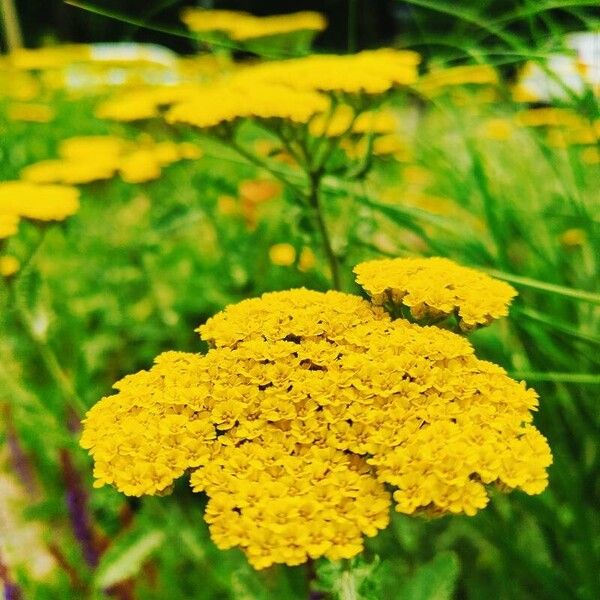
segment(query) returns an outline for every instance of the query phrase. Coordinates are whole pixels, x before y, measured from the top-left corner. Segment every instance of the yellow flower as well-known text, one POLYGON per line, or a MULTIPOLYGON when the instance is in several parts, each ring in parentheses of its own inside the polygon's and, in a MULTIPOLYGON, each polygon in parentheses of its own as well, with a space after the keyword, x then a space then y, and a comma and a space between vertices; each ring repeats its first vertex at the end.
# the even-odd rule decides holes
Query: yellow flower
POLYGON ((307 247, 303 247, 300 253, 298 264, 298 269, 303 272, 311 270, 316 264, 316 257, 314 253, 311 248, 307 247))
POLYGON ((12 256, 0 256, 0 275, 4 277, 9 277, 15 274, 19 270, 20 266, 20 261, 12 256))
POLYGON ((490 118, 485 122, 481 128, 481 134, 488 139, 503 141, 510 139, 514 131, 514 127, 510 120, 503 118, 490 118))
POLYGON ((560 242, 565 246, 570 247, 583 246, 587 240, 587 236, 585 231, 581 229, 577 228, 572 228, 563 232, 560 237, 560 242))
POLYGON ((284 85, 301 91, 343 92, 350 94, 381 94, 399 86, 409 85, 417 80, 417 67, 421 57, 415 52, 384 48, 376 50, 365 51, 352 55, 312 55, 302 58, 264 63, 242 71, 234 78, 238 81, 257 84, 261 82, 284 85))
POLYGON ((14 235, 18 232, 18 227, 20 219, 18 214, 0 214, 0 240, 5 239, 14 235))
POLYGON ((42 161, 29 165, 20 171, 20 175, 23 180, 39 184, 58 183, 77 185, 96 181, 109 179, 114 176, 117 167, 114 161, 107 161, 105 157, 100 156, 96 161, 89 159, 71 160, 63 159, 42 161))
POLYGON ((279 243, 270 247, 269 252, 269 258, 272 264, 279 266, 290 266, 294 264, 296 257, 296 250, 291 244, 285 243, 279 243))
POLYGON ((313 116, 326 110, 329 103, 327 98, 313 91, 301 92, 282 85, 249 80, 242 82, 235 79, 227 83, 216 83, 201 90, 180 104, 176 104, 165 114, 168 123, 184 123, 201 128, 211 128, 227 123, 232 123, 245 118, 282 120, 297 123, 307 123, 313 116))
POLYGON ((436 257, 432 258, 403 258, 365 261, 354 268, 357 281, 370 296, 376 305, 391 303, 408 307, 415 319, 434 318, 445 318, 455 313, 462 329, 467 330, 488 324, 493 320, 507 315, 509 305, 516 293, 513 287, 470 268, 461 266, 448 259, 436 257))
POLYGON ((574 111, 567 108, 543 107, 530 109, 520 112, 517 116, 517 122, 523 126, 534 127, 547 127, 551 126, 558 127, 567 127, 579 128, 586 125, 585 119, 574 111))
POLYGON ((79 191, 75 188, 69 186, 53 185, 40 185, 23 181, 6 181, 0 183, 0 214, 9 214, 40 221, 61 221, 79 211, 79 191))
POLYGON ((290 14, 259 17, 244 12, 223 10, 207 10, 188 8, 182 12, 182 20, 190 30, 198 33, 207 32, 222 32, 232 39, 238 41, 248 40, 268 36, 285 34, 300 31, 320 31, 326 28, 327 23, 324 17, 319 13, 307 11, 290 14))
POLYGON ((161 173, 161 164, 156 155, 150 150, 140 149, 122 157, 119 166, 119 171, 123 180, 129 183, 139 183, 154 180, 160 177, 161 173))
POLYGON ((497 85, 499 81, 497 72, 491 65, 464 65, 460 66, 433 70, 428 73, 419 79, 415 86, 418 92, 428 97, 435 97, 450 87, 469 85, 497 85))
POLYGON ((214 541, 221 548, 241 547, 258 570, 279 562, 294 565, 323 556, 333 559, 350 558, 363 550, 363 539, 388 526, 391 485, 398 512, 433 514, 459 513, 474 514, 488 502, 487 486, 496 484, 534 494, 544 490, 551 454, 545 439, 530 423, 538 402, 535 392, 508 378, 500 367, 477 359, 468 341, 448 331, 391 319, 381 308, 348 293, 299 290, 271 293, 230 306, 198 329, 212 347, 205 356, 171 351, 160 355, 151 369, 124 378, 115 385, 118 394, 102 399, 87 415, 80 444, 94 457, 96 485, 112 484, 128 495, 164 493, 188 469, 193 489, 210 497, 204 514, 214 541))

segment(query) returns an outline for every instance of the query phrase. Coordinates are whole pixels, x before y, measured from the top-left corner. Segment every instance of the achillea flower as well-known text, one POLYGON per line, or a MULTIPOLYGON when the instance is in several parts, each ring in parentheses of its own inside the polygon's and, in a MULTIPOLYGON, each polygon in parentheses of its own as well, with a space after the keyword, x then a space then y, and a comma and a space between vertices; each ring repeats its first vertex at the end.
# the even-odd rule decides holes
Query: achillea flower
POLYGON ((212 347, 205 356, 171 351, 160 355, 151 369, 126 377, 115 385, 118 393, 101 400, 87 415, 80 444, 94 457, 96 485, 112 484, 128 495, 165 493, 174 480, 191 470, 191 487, 210 496, 205 515, 213 539, 220 548, 242 547, 252 565, 260 569, 275 563, 299 564, 312 557, 349 558, 361 552, 364 538, 387 526, 391 497, 384 484, 392 486, 398 512, 474 514, 488 502, 486 485, 494 484, 535 494, 545 489, 551 456, 546 440, 530 423, 538 401, 535 392, 508 378, 501 368, 476 358, 469 341, 449 331, 391 319, 383 309, 350 294, 300 289, 266 294, 229 307, 198 329, 212 347))
POLYGON ((183 102, 172 107, 165 116, 168 123, 183 123, 206 129, 248 118, 263 120, 275 119, 295 123, 307 123, 313 116, 326 110, 330 101, 324 96, 312 91, 299 92, 283 85, 249 80, 243 83, 233 80, 232 82, 216 84, 206 87, 183 102))
POLYGON ((12 256, 9 255, 5 256, 0 256, 0 276, 5 277, 11 277, 19 271, 20 267, 20 261, 16 258, 12 256))
POLYGON ((186 8, 182 13, 182 20, 190 30, 199 33, 222 32, 232 40, 244 41, 269 36, 286 34, 299 31, 321 31, 326 28, 327 22, 321 13, 306 11, 290 14, 259 17, 240 11, 218 10, 206 10, 191 8, 186 8))
POLYGON ((421 77, 415 86, 418 92, 428 97, 434 97, 444 92, 449 88, 467 85, 497 85, 499 80, 497 71, 491 65, 465 65, 453 67, 433 70, 421 77))
POLYGON ((116 169, 115 161, 109 161, 104 157, 100 156, 98 160, 71 160, 61 159, 40 161, 27 166, 21 170, 20 176, 23 180, 34 183, 42 184, 61 183, 69 185, 77 185, 110 179, 114 176, 116 169))
POLYGON ((531 127, 557 127, 578 128, 585 127, 586 123, 585 119, 574 111, 567 108, 545 107, 524 110, 517 115, 516 120, 521 125, 531 127))
POLYGON ((284 85, 302 91, 340 92, 353 95, 362 93, 369 94, 381 94, 400 86, 413 84, 417 79, 417 67, 421 57, 415 52, 384 48, 382 49, 365 51, 352 55, 312 55, 296 59, 268 62, 245 70, 236 75, 237 80, 257 83, 261 82, 284 85))
POLYGON ((122 157, 119 167, 120 174, 123 180, 128 183, 140 183, 158 179, 161 174, 161 163, 155 154, 151 150, 140 149, 122 157))
POLYGON ((6 181, 0 183, 0 214, 11 214, 30 219, 42 221, 61 221, 79 211, 79 191, 74 187, 58 185, 40 185, 23 181, 6 181))
POLYGON ((160 176, 162 167, 184 159, 194 159, 201 156, 201 150, 196 145, 189 143, 178 144, 170 141, 156 142, 151 138, 139 141, 134 141, 114 136, 83 136, 64 139, 59 145, 59 159, 41 161, 27 166, 19 173, 22 179, 35 183, 61 183, 71 185, 77 185, 110 179, 119 171, 126 182, 135 183, 156 179, 160 176))
POLYGON ((354 270, 357 281, 370 296, 375 305, 391 303, 408 307, 415 319, 432 318, 444 318, 456 313, 462 330, 467 330, 488 324, 493 320, 507 315, 509 304, 517 293, 509 284, 492 278, 475 270, 461 266, 446 258, 402 258, 367 261, 356 266, 354 270))
POLYGON ((20 220, 19 216, 15 214, 0 214, 0 240, 5 239, 14 235, 18 232, 18 228, 20 220))

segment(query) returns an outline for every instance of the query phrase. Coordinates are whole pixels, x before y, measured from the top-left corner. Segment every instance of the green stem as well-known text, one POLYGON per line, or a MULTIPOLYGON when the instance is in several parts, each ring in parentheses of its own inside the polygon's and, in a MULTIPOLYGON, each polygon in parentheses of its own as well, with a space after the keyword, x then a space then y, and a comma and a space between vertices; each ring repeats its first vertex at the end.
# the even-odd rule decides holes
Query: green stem
POLYGON ((88 409, 76 392, 70 379, 61 367, 56 355, 47 342, 35 330, 32 323, 33 319, 25 307, 19 302, 15 300, 14 304, 16 313, 19 321, 25 333, 36 348, 44 366, 56 385, 62 395, 79 416, 83 416, 88 409))
POLYGON ((358 590, 350 561, 346 560, 344 565, 344 569, 341 574, 340 581, 339 596, 340 600, 359 600, 359 595, 358 590))
POLYGON ((320 200, 320 193, 321 173, 315 173, 310 176, 311 185, 310 183, 309 203, 314 212, 317 224, 322 240, 324 250, 329 264, 332 281, 332 285, 335 290, 341 290, 341 282, 338 262, 333 249, 330 236, 324 216, 320 200))

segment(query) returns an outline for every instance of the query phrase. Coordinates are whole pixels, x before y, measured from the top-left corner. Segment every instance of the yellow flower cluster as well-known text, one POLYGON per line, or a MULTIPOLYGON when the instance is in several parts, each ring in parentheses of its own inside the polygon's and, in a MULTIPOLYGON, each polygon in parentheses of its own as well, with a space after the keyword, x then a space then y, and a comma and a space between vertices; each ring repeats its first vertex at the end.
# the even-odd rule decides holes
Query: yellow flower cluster
POLYGON ((323 31, 327 25, 326 19, 319 13, 306 11, 290 14, 259 17, 244 12, 223 10, 205 10, 193 8, 187 8, 182 13, 182 20, 190 30, 198 33, 223 32, 231 39, 237 41, 244 41, 269 36, 286 34, 301 31, 323 31))
POLYGON ((168 123, 185 123, 201 128, 211 128, 227 123, 232 123, 240 119, 251 118, 262 120, 279 119, 301 124, 308 122, 313 116, 328 109, 329 100, 317 92, 309 91, 301 92, 280 84, 234 80, 227 83, 214 84, 193 95, 167 112, 166 119, 168 123))
POLYGON ((375 305, 390 303, 408 307, 415 319, 432 318, 436 319, 456 315, 463 331, 488 324, 493 320, 507 315, 510 303, 517 293, 510 285, 469 268, 461 266, 446 258, 436 257, 432 258, 402 258, 367 261, 356 266, 354 270, 357 281, 370 296, 375 305))
POLYGON ((296 59, 267 62, 247 69, 235 76, 240 80, 282 84, 303 91, 319 91, 331 93, 339 92, 350 94, 382 94, 396 87, 413 84, 417 79, 417 67, 420 61, 419 55, 414 52, 384 48, 366 51, 351 55, 312 55, 296 59))
POLYGON ((165 493, 174 480, 190 470, 193 490, 209 494, 205 516, 213 539, 220 548, 242 547, 252 565, 260 569, 275 563, 298 564, 321 555, 333 559, 353 557, 363 549, 363 536, 372 536, 387 525, 391 498, 384 484, 392 485, 398 512, 474 513, 488 502, 485 485, 495 483, 532 494, 544 490, 551 457, 545 438, 529 423, 538 400, 535 392, 508 378, 501 368, 476 358, 468 341, 446 330, 391 319, 383 309, 350 294, 299 289, 268 294, 230 306, 198 329, 212 347, 205 356, 171 351, 160 355, 152 369, 128 376, 115 385, 119 393, 102 399, 87 415, 80 444, 94 457, 96 485, 112 484, 128 495, 165 493))
POLYGON ((40 221, 61 221, 77 212, 79 208, 79 191, 75 188, 69 186, 55 185, 43 185, 22 181, 5 181, 0 183, 0 215, 10 215, 3 217, 4 223, 10 223, 11 217, 20 217, 40 221))
POLYGON ((59 147, 60 158, 55 160, 46 160, 26 166, 20 173, 22 180, 38 183, 61 183, 75 185, 110 179, 118 172, 124 181, 131 183, 138 183, 156 179, 161 175, 162 167, 186 158, 198 158, 202 154, 198 146, 188 143, 177 144, 171 141, 157 142, 150 140, 134 142, 115 136, 88 136, 71 138, 62 141, 59 147))
POLYGON ((5 239, 14 235, 17 233, 20 220, 19 214, 8 213, 10 214, 0 214, 0 240, 5 239))

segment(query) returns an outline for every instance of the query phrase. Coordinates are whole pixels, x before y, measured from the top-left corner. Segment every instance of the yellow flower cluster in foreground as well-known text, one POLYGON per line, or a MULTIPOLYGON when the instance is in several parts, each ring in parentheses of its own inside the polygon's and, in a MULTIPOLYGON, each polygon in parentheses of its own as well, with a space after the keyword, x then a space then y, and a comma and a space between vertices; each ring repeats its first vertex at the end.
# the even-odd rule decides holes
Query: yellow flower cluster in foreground
POLYGON ((193 489, 209 496, 205 514, 213 540, 221 548, 242 547, 252 565, 260 569, 275 563, 300 564, 310 557, 349 558, 363 550, 363 536, 373 536, 388 523, 391 498, 386 484, 392 487, 397 510, 409 514, 475 513, 488 502, 486 486, 493 483, 535 494, 545 489, 551 454, 544 437, 530 423, 538 401, 535 392, 510 379, 501 368, 476 358, 468 341, 448 331, 392 319, 381 308, 348 293, 295 290, 271 293, 230 306, 198 329, 212 347, 206 355, 173 352, 161 353, 152 369, 128 376, 116 384, 117 394, 102 399, 86 416, 81 443, 95 459, 96 485, 112 484, 128 495, 165 493, 174 480, 190 470, 193 489))
POLYGON ((367 261, 356 266, 354 270, 357 276, 357 281, 370 296, 375 305, 390 303, 408 307, 415 319, 433 318, 438 320, 456 313, 463 331, 488 324, 493 320, 507 315, 510 303, 517 293, 510 285, 469 268, 458 265, 449 259, 436 257, 432 258, 402 258, 367 261))
POLYGON ((115 136, 87 136, 64 139, 59 146, 60 159, 39 161, 26 167, 21 171, 21 179, 37 183, 62 183, 76 185, 110 179, 118 172, 124 181, 131 183, 145 182, 159 178, 163 167, 186 158, 199 158, 202 154, 198 147, 189 143, 178 144, 171 141, 156 142, 152 140, 134 142, 115 136))
POLYGON ((182 20, 190 30, 198 33, 223 32, 232 40, 242 41, 269 36, 286 34, 298 31, 321 31, 325 29, 327 24, 326 19, 320 13, 308 11, 282 15, 274 15, 263 17, 258 17, 245 12, 224 10, 205 10, 193 8, 187 8, 182 13, 182 20))

